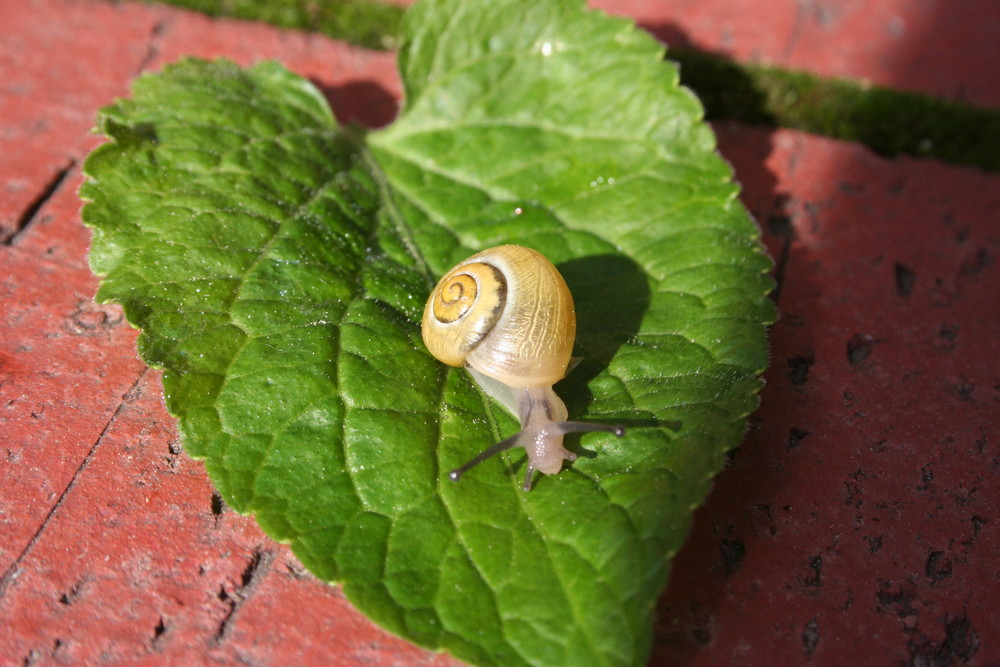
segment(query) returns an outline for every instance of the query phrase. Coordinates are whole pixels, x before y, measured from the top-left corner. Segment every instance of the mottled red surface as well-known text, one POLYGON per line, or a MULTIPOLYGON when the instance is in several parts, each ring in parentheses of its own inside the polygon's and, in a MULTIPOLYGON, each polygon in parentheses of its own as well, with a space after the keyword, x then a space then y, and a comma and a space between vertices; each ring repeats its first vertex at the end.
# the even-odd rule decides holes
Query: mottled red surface
POLYGON ((772 330, 772 365, 750 433, 696 517, 694 533, 676 561, 668 594, 661 600, 657 651, 665 664, 759 664, 762 658, 838 666, 850 655, 866 664, 999 665, 1000 525, 1000 428, 1000 308, 995 260, 1000 250, 1000 177, 923 161, 879 159, 861 148, 789 132, 764 133, 737 126, 718 127, 722 146, 746 185, 745 200, 758 214, 778 265, 780 318, 772 330))
POLYGON ((917 91, 988 106, 1000 106, 1000 86, 997 82, 996 67, 1000 37, 1000 21, 996 0, 752 0, 595 0, 592 4, 613 13, 629 16, 671 45, 695 47, 739 59, 804 70, 824 75, 868 80, 881 85, 917 91))
MULTIPOLYGON (((720 124, 720 147, 732 162, 778 266, 780 322, 772 330, 772 368, 748 436, 696 518, 691 538, 676 560, 669 590, 661 600, 652 665, 765 664, 1000 665, 1000 515, 1000 299, 998 295, 1000 176, 926 161, 876 158, 863 148, 796 133, 720 124)), ((340 118, 376 125, 390 121, 400 91, 391 54, 374 54, 319 38, 158 7, 83 0, 28 0, 5 4, 0 22, 0 572, 0 664, 202 663, 446 665, 455 661, 420 650, 373 627, 333 589, 306 575, 285 547, 270 542, 249 518, 235 516, 215 499, 202 467, 180 453, 174 424, 163 408, 158 374, 143 367, 118 309, 92 304, 96 282, 85 266, 88 234, 79 221, 80 162, 97 141, 89 132, 98 107, 123 94, 134 75, 185 55, 226 55, 242 63, 276 57, 326 90, 340 118)), ((634 16, 664 39, 734 55, 1000 106, 995 70, 999 7, 990 0, 796 1, 681 0, 606 2, 602 7, 634 16)))

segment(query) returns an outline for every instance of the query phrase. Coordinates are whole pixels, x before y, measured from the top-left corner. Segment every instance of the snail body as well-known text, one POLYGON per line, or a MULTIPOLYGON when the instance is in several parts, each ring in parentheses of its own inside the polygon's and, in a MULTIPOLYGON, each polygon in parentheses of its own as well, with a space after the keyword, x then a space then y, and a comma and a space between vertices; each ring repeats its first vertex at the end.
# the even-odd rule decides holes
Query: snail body
POLYGON ((466 368, 485 391, 521 420, 521 431, 489 448, 448 475, 456 482, 466 470, 502 450, 524 446, 529 457, 523 489, 529 491, 533 472, 559 473, 564 460, 573 461, 577 456, 563 446, 563 435, 572 432, 604 431, 622 435, 623 427, 567 421, 568 411, 551 386, 567 375, 576 329, 575 313, 571 294, 558 270, 538 251, 515 245, 504 245, 478 253, 457 265, 440 280, 426 303, 422 324, 422 337, 431 354, 447 365, 466 368))

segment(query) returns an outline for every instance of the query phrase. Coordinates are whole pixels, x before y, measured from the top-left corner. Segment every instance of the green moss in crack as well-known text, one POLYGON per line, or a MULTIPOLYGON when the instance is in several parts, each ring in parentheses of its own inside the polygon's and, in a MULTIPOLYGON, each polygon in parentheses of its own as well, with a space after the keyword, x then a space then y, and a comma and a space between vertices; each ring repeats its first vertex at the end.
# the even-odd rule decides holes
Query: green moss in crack
POLYGON ((803 72, 750 64, 739 64, 719 56, 696 51, 679 49, 670 51, 670 57, 681 65, 682 81, 696 92, 703 101, 708 119, 725 119, 797 129, 841 140, 862 143, 883 156, 911 155, 976 166, 989 171, 1000 171, 1000 111, 985 109, 911 92, 900 91, 843 79, 825 79, 803 72))

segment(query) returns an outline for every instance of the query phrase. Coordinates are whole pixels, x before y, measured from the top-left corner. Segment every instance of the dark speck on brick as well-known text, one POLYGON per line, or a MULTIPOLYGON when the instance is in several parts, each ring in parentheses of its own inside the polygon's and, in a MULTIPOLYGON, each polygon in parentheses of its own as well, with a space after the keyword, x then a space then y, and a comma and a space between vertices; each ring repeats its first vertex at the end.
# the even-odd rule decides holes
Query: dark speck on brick
POLYGON ((848 342, 846 347, 848 360, 851 365, 855 365, 863 361, 870 355, 873 341, 872 336, 861 334, 855 334, 848 342))
POLYGON ((959 382, 953 386, 960 399, 964 401, 973 401, 973 393, 975 389, 975 384, 963 378, 961 378, 959 382))
POLYGON ((953 665, 967 664, 977 654, 979 646, 979 637, 968 616, 964 615, 948 619, 944 624, 945 639, 939 644, 925 638, 920 642, 911 643, 911 664, 917 667, 945 667, 953 665))
POLYGON ((788 359, 788 368, 787 372, 792 384, 797 386, 803 384, 807 381, 810 368, 815 364, 814 353, 810 352, 809 353, 788 359))
POLYGON ((794 427, 790 429, 787 448, 788 452, 798 447, 801 443, 810 433, 807 431, 794 427))
POLYGON ((925 570, 926 576, 934 582, 942 581, 951 577, 952 571, 952 564, 950 559, 946 557, 945 553, 941 551, 933 551, 928 556, 925 566, 925 570))
POLYGON ((989 266, 993 263, 993 257, 985 248, 981 248, 964 259, 960 268, 960 274, 968 276, 975 275, 981 272, 985 268, 989 266))
POLYGON ((732 572, 739 564, 745 554, 745 546, 742 540, 738 537, 731 539, 723 539, 721 546, 721 552, 724 568, 727 573, 732 572))
POLYGON ((692 637, 701 645, 706 645, 710 643, 711 639, 711 635, 705 628, 697 627, 691 630, 692 637))
POLYGON ((802 637, 803 643, 807 655, 810 659, 819 642, 820 638, 818 624, 815 616, 809 620, 804 629, 802 637))
POLYGON ((869 554, 873 555, 881 549, 883 540, 883 535, 876 535, 878 536, 867 537, 863 537, 869 546, 869 554))
POLYGON ((809 563, 809 567, 812 572, 807 577, 804 583, 805 587, 816 588, 822 587, 822 575, 821 573, 823 561, 821 556, 817 555, 812 558, 809 563))
POLYGON ((930 466, 923 466, 921 469, 921 477, 922 483, 916 487, 916 491, 925 491, 929 489, 935 477, 933 470, 930 466))
POLYGON ((912 291, 916 276, 914 270, 907 265, 897 262, 894 266, 896 290, 902 296, 908 296, 912 291))

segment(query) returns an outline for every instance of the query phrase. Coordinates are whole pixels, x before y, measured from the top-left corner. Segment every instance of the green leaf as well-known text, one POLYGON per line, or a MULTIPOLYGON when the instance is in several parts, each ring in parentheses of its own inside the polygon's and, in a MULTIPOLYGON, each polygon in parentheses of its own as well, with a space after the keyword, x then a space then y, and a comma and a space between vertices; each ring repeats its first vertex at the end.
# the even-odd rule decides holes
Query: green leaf
POLYGON ((408 12, 400 58, 407 104, 392 127, 366 136, 337 126, 323 98, 308 82, 269 62, 244 70, 228 62, 183 61, 135 81, 132 97, 102 110, 98 128, 110 139, 87 158, 84 221, 94 229, 91 268, 104 278, 97 299, 122 303, 129 321, 141 329, 140 354, 162 369, 167 406, 178 417, 187 452, 204 461, 213 482, 234 510, 253 514, 272 538, 289 543, 305 566, 325 581, 338 581, 358 607, 390 631, 481 665, 642 665, 650 647, 653 606, 711 479, 744 431, 767 359, 764 327, 771 321, 769 262, 693 95, 678 86, 676 72, 653 39, 627 22, 587 10, 575 0, 421 1, 408 12), (577 301, 579 365, 556 387, 575 419, 626 423, 626 438, 592 433, 568 442, 582 456, 558 475, 537 479, 530 494, 520 491, 525 455, 520 449, 488 461, 453 485, 445 473, 518 428, 514 419, 488 399, 465 373, 431 359, 420 341, 419 319, 435 278, 473 252, 509 241, 535 247, 557 263, 577 301))

